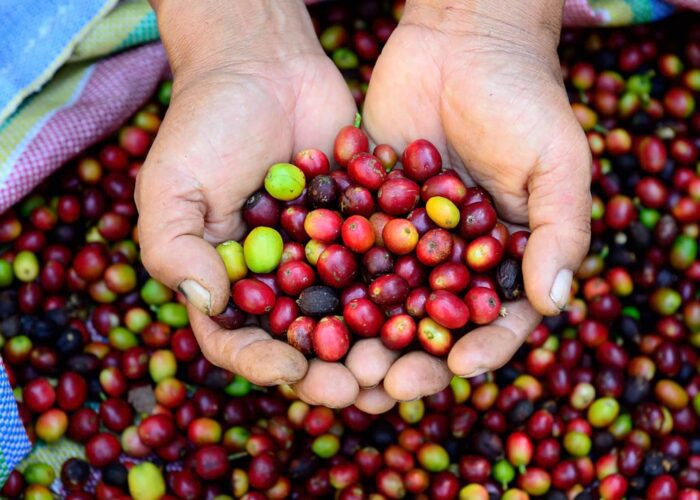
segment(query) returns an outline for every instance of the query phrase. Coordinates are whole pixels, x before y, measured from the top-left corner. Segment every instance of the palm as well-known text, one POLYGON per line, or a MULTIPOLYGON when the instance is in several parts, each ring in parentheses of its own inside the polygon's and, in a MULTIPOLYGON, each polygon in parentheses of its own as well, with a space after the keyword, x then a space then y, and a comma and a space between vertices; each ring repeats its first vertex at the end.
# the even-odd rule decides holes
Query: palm
POLYGON ((311 146, 330 151, 333 138, 329 133, 352 121, 355 107, 344 83, 331 63, 324 57, 311 56, 269 71, 264 78, 222 71, 177 89, 154 148, 154 154, 160 157, 159 165, 150 165, 152 172, 168 184, 179 183, 195 199, 202 203, 205 210, 204 238, 213 243, 242 236, 240 210, 247 198, 261 185, 267 166, 277 162, 288 161, 296 151, 311 146))
MULTIPOLYGON (((491 46, 479 39, 470 40, 468 36, 454 36, 413 24, 402 24, 395 30, 374 70, 365 106, 364 124, 375 142, 386 142, 401 150, 412 140, 419 137, 428 139, 440 149, 447 164, 456 169, 468 183, 482 185, 494 196, 500 216, 508 222, 522 224, 532 220, 534 203, 541 194, 541 183, 531 183, 532 179, 544 165, 567 160, 567 148, 557 148, 558 159, 551 153, 553 138, 578 149, 585 148, 580 128, 571 113, 558 75, 559 69, 556 57, 535 57, 497 43, 491 46)), ((528 302, 521 301, 508 306, 511 314, 494 325, 477 329, 458 343, 449 358, 450 369, 461 375, 496 368, 506 362, 540 317, 528 302)), ((561 178, 548 174, 537 178, 550 183, 562 182, 561 178)), ((552 310, 542 305, 548 298, 546 294, 536 302, 539 310, 552 310)), ((550 206, 566 204, 566 190, 561 190, 561 198, 550 206)), ((587 168, 586 162, 571 167, 587 168)), ((526 262, 526 289, 529 276, 526 262)))
MULTIPOLYGON (((276 162, 287 161, 300 149, 318 147, 331 154, 335 131, 353 120, 355 112, 354 102, 340 74, 320 50, 318 54, 304 54, 271 64, 260 63, 254 73, 225 69, 203 75, 191 83, 176 82, 172 103, 147 160, 139 174, 137 196, 141 216, 139 222, 144 263, 152 274, 176 289, 185 278, 197 276, 200 285, 211 293, 210 305, 206 309, 215 314, 224 309, 230 295, 230 287, 223 265, 212 244, 241 237, 244 231, 240 211, 245 201, 262 183, 267 167, 276 162)), ((306 363, 299 352, 256 328, 245 328, 232 332, 223 330, 193 305, 188 296, 191 322, 204 355, 215 364, 240 373, 258 384, 274 384, 298 381, 306 371, 306 363)))
POLYGON ((566 95, 558 81, 558 67, 516 52, 503 54, 496 50, 478 50, 467 42, 453 43, 448 36, 415 25, 399 26, 392 36, 374 73, 366 105, 365 122, 370 133, 394 144, 405 144, 416 137, 426 137, 438 146, 453 168, 457 168, 465 178, 483 186, 494 195, 502 217, 510 222, 527 223, 526 189, 529 171, 537 166, 554 136, 579 138, 580 130, 567 111, 566 95), (384 80, 392 80, 395 84, 391 85, 384 80))

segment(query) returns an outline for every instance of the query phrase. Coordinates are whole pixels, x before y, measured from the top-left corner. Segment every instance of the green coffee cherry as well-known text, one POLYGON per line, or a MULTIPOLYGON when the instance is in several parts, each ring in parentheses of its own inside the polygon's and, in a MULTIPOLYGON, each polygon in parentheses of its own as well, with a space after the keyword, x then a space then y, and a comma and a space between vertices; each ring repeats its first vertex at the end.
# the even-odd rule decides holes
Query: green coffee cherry
POLYGON ((186 307, 179 303, 171 302, 164 304, 158 309, 157 316, 157 320, 174 328, 181 328, 187 326, 189 323, 186 307))
POLYGON ((36 484, 48 487, 52 484, 56 476, 55 472, 50 465, 43 463, 32 463, 27 466, 23 474, 26 481, 30 484, 36 484))
POLYGON ((149 305, 162 305, 172 300, 173 292, 163 284, 152 278, 149 278, 143 286, 140 294, 142 299, 149 305))
POLYGON ((15 276, 22 282, 29 282, 33 281, 37 278, 40 269, 37 257, 31 252, 24 250, 17 254, 13 262, 13 268, 15 276))
POLYGON ((166 487, 161 470, 155 464, 148 462, 144 462, 134 466, 129 470, 128 479, 129 492, 132 497, 142 500, 157 500, 163 496, 166 492, 166 487))
POLYGON ((289 163, 277 163, 269 169, 264 181, 264 186, 266 190, 273 198, 284 201, 292 200, 301 195, 305 186, 305 177, 303 171, 294 165, 289 163))
POLYGON ((613 397, 603 397, 593 402, 593 403, 588 409, 588 420, 593 427, 601 428, 611 425, 617 417, 619 413, 619 404, 613 397))
POLYGON ((6 260, 0 258, 0 288, 8 287, 12 282, 14 277, 13 266, 6 260))
POLYGON ((312 444, 312 451, 318 456, 325 459, 333 457, 338 451, 340 447, 340 442, 337 436, 330 434, 325 434, 317 437, 312 444))
POLYGON ((243 246, 239 243, 231 240, 222 243, 217 246, 216 249, 223 261, 230 281, 234 282, 239 280, 246 276, 248 270, 246 266, 243 250, 243 246))
POLYGON ((281 235, 274 229, 267 227, 260 226, 253 229, 245 239, 243 247, 245 261, 247 268, 256 273, 268 273, 274 270, 280 262, 283 250, 283 241, 281 235))

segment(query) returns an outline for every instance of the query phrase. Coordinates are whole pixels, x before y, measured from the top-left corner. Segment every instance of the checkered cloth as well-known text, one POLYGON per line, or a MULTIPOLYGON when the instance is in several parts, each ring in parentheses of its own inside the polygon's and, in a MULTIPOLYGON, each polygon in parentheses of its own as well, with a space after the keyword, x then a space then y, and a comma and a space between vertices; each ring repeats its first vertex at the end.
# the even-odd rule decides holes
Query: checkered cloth
MULTIPOLYGON (((112 133, 147 100, 168 70, 164 51, 159 42, 155 16, 145 0, 27 0, 0 0, 0 214, 18 201, 52 172, 90 146, 112 133)), ((566 0, 563 23, 567 26, 607 26, 644 23, 664 18, 679 8, 700 9, 700 0, 566 0)), ((3 430, 0 434, 0 487, 9 473, 31 449, 17 412, 12 391, 0 359, 0 420, 3 430)), ((38 448, 35 456, 27 460, 42 459, 48 454, 57 459, 80 455, 80 450, 72 446, 38 448)))
POLYGON ((13 392, 7 377, 2 359, 0 359, 0 428, 2 428, 2 433, 0 433, 0 485, 3 485, 10 473, 31 449, 31 445, 19 416, 13 392))

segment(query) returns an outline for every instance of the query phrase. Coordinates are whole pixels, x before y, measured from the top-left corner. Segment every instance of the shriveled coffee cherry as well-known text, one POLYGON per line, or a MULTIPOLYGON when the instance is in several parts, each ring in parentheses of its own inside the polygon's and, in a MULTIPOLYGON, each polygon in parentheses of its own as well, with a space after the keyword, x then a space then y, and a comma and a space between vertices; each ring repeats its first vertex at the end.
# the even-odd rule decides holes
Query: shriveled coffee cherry
POLYGON ((309 316, 323 316, 331 314, 335 311, 339 304, 339 300, 336 292, 331 287, 325 286, 311 286, 302 291, 297 302, 302 313, 309 316))
POLYGON ((496 278, 500 292, 506 300, 515 300, 523 295, 524 291, 522 280, 522 274, 520 266, 518 262, 512 259, 505 259, 498 267, 496 271, 496 278))
POLYGON ((331 316, 327 316, 319 321, 316 325, 311 335, 313 350, 319 359, 330 362, 337 361, 343 358, 349 349, 350 343, 350 336, 346 326, 339 317, 331 316))

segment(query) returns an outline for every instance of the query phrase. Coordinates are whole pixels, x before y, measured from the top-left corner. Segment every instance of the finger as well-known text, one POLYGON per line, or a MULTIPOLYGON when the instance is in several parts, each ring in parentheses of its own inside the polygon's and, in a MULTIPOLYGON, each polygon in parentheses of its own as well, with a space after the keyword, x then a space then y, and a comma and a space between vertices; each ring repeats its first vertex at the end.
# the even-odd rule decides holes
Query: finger
POLYGON ((561 135, 564 137, 574 137, 581 140, 559 141, 552 151, 541 157, 539 164, 529 178, 528 187, 529 196, 528 203, 529 222, 532 232, 526 247, 523 263, 525 290, 533 306, 542 314, 553 315, 564 309, 568 301, 573 276, 587 252, 590 241, 590 221, 591 199, 590 190, 591 170, 590 152, 578 125, 576 132, 561 135))
POLYGON ((166 175, 157 164, 142 168, 137 177, 136 197, 139 213, 138 227, 142 262, 152 276, 170 288, 180 290, 190 303, 203 313, 209 315, 220 313, 226 306, 230 292, 230 285, 223 262, 212 245, 204 240, 204 227, 205 207, 201 194, 196 191, 197 183, 174 174, 166 175))
POLYGON ((284 342, 272 339, 269 334, 257 327, 246 327, 236 330, 226 330, 220 327, 209 318, 189 304, 188 309, 192 329, 204 356, 213 364, 241 375, 254 384, 264 386, 296 383, 303 378, 308 366, 306 359, 300 352, 284 342))
POLYGON ((528 302, 526 298, 505 305, 506 315, 488 325, 477 328, 467 334, 457 341, 450 352, 447 362, 450 370, 456 375, 464 377, 470 377, 499 368, 509 361, 530 333, 537 325, 542 317, 528 302))
POLYGON ((305 377, 294 386, 295 391, 305 401, 311 404, 321 405, 333 408, 341 408, 354 404, 359 392, 359 386, 352 374, 342 363, 331 363, 315 359, 309 362, 308 369, 305 377))
POLYGON ((361 388, 370 388, 375 386, 383 380, 387 372, 398 356, 398 352, 388 349, 378 338, 362 339, 355 343, 349 352, 346 358, 345 365, 353 375, 361 388))
POLYGON ((359 409, 367 413, 374 415, 378 415, 386 412, 395 406, 396 401, 387 394, 382 385, 379 385, 373 388, 360 390, 359 394, 355 402, 355 406, 359 409))
POLYGON ((448 386, 453 375, 449 370, 446 361, 423 352, 415 351, 404 355, 393 364, 387 373, 383 384, 384 388, 389 396, 399 401, 408 401, 436 393, 448 386))

